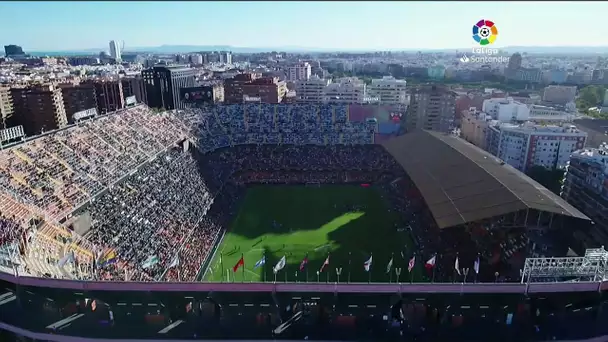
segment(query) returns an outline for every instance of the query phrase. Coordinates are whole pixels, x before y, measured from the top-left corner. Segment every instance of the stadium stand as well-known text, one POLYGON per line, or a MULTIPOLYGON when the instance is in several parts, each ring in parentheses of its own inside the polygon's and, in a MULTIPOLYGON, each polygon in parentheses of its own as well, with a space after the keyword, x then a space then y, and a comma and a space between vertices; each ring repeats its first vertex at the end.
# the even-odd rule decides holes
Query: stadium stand
MULTIPOLYGON (((582 339, 605 334, 606 284, 596 280, 574 284, 507 284, 520 278, 519 271, 528 255, 559 253, 571 246, 569 226, 584 230, 588 218, 534 182, 455 137, 422 131, 380 142, 376 113, 394 121, 390 110, 328 105, 273 105, 251 104, 205 107, 159 113, 141 105, 55 131, 0 151, 0 266, 3 291, 0 295, 0 327, 24 335, 10 327, 48 334, 38 339, 61 340, 63 335, 114 339, 144 338, 205 339, 281 338, 342 340, 347 339, 383 339, 431 341, 582 339), (371 183, 381 188, 410 230, 422 259, 438 256, 436 281, 448 284, 214 284, 197 282, 243 196, 244 185, 254 183, 350 183, 371 183), (482 265, 478 280, 501 284, 468 284, 455 274, 454 258, 471 265, 480 254, 482 265), (81 233, 74 227, 81 217, 90 217, 90 229, 81 233)), ((608 257, 593 270, 607 272, 608 257)))

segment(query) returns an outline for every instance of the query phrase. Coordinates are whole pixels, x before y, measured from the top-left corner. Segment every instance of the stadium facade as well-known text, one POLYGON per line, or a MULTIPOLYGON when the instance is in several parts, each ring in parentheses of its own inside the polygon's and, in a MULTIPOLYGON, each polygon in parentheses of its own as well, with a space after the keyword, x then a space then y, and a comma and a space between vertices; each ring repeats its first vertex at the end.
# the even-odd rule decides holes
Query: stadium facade
MULTIPOLYGON (((452 136, 428 132, 416 132, 400 136, 404 112, 399 107, 331 105, 252 105, 212 106, 159 113, 140 105, 46 134, 0 152, 2 226, 0 316, 0 328, 31 338, 52 341, 98 339, 298 339, 333 340, 361 339, 482 340, 505 340, 588 339, 608 334, 606 322, 608 253, 601 249, 589 251, 583 257, 547 258, 542 254, 579 248, 571 244, 572 226, 584 231, 590 223, 587 217, 522 174, 467 143, 452 136), (194 174, 200 165, 186 153, 192 146, 210 157, 218 150, 236 146, 285 145, 350 146, 381 144, 404 171, 405 195, 422 208, 427 236, 439 236, 439 241, 424 241, 443 253, 437 266, 442 274, 434 284, 292 283, 208 283, 181 281, 186 274, 193 281, 197 271, 188 266, 189 256, 181 249, 174 254, 171 243, 182 234, 189 238, 198 233, 199 215, 208 216, 232 193, 214 196, 219 187, 190 178, 187 189, 166 181, 160 193, 142 186, 161 176, 169 180, 194 174), (479 279, 461 278, 455 259, 471 266, 476 258, 482 258, 479 279), (87 212, 94 217, 106 217, 138 232, 134 235, 116 229, 103 220, 87 218, 87 212), (163 194, 175 200, 163 204, 172 210, 157 214, 155 205, 163 194), (197 216, 188 215, 191 196, 199 196, 197 216), (141 198, 149 199, 148 209, 127 210, 141 198), (104 272, 105 265, 118 264, 120 272, 104 272), (172 267, 182 270, 172 278, 172 267), (142 239, 156 244, 138 245, 142 239), (131 262, 121 260, 128 251, 131 262), (160 231, 152 222, 163 222, 160 231)), ((224 171, 226 162, 200 172, 217 175, 224 171)), ((207 236, 216 245, 222 229, 207 236)), ((229 164, 238 168, 238 157, 229 164)))

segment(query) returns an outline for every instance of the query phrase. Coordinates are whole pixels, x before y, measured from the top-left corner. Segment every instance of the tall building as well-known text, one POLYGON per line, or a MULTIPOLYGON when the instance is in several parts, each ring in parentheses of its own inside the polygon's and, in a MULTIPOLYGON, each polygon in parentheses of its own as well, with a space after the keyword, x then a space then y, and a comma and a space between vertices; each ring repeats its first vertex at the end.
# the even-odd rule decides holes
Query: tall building
POLYGON ((21 56, 25 55, 21 46, 15 45, 6 45, 5 47, 4 45, 5 54, 7 57, 16 56, 21 56))
POLYGON ((328 84, 325 88, 324 95, 324 103, 347 104, 360 104, 365 103, 366 85, 363 81, 355 77, 340 78, 336 82, 328 84))
POLYGON ((98 110, 97 99, 94 85, 89 83, 82 84, 60 84, 59 87, 61 90, 68 123, 73 124, 76 120, 74 114, 87 110, 92 109, 98 110))
POLYGON ((510 57, 507 68, 511 70, 517 70, 521 68, 522 66, 522 57, 520 53, 515 53, 510 57))
POLYGON ((113 40, 109 42, 110 54, 110 55, 114 60, 119 61, 121 60, 121 53, 120 46, 118 42, 114 40, 113 40))
POLYGON ((0 119, 2 120, 0 129, 7 128, 6 124, 8 120, 13 116, 14 110, 12 98, 9 87, 0 86, 0 119))
POLYGON ((232 53, 229 51, 223 51, 219 53, 219 62, 222 63, 228 64, 232 64, 232 53))
POLYGON ((492 148, 497 151, 495 155, 506 163, 525 173, 531 166, 541 166, 550 169, 556 168, 561 169, 566 166, 571 153, 584 147, 587 134, 573 125, 567 124, 560 126, 545 126, 529 122, 519 125, 501 123, 489 128, 499 135, 498 145, 492 148))
POLYGON ((203 55, 199 54, 193 54, 189 56, 189 61, 191 64, 198 65, 202 65, 203 63, 203 55))
POLYGON ((110 79, 103 79, 99 80, 95 80, 87 82, 88 84, 92 84, 95 90, 98 113, 100 114, 104 114, 116 111, 125 108, 125 101, 123 93, 122 84, 120 80, 110 79))
POLYGON ((564 105, 575 100, 577 90, 576 86, 550 85, 544 88, 542 100, 545 102, 556 105, 564 105))
POLYGON ((408 97, 406 91, 406 86, 407 82, 404 80, 399 80, 389 76, 385 76, 381 79, 372 79, 371 84, 367 88, 367 97, 373 98, 377 98, 379 103, 383 104, 404 105, 408 103, 408 97))
POLYGON ((301 103, 323 103, 324 101, 325 88, 330 84, 330 80, 320 78, 317 76, 313 76, 307 80, 300 80, 295 82, 296 102, 301 103))
POLYGON ((147 103, 146 90, 145 83, 141 75, 133 77, 126 77, 121 79, 122 86, 123 90, 123 95, 125 99, 131 96, 135 96, 137 103, 147 103))
POLYGON ((167 110, 182 109, 186 107, 180 97, 180 88, 195 87, 195 70, 193 69, 181 66, 155 66, 155 67, 141 71, 145 84, 145 90, 148 106, 155 108, 163 108, 167 110))
POLYGON ((434 130, 436 131, 447 132, 454 128, 455 122, 455 108, 456 94, 447 88, 433 85, 434 86, 425 86, 414 89, 411 94, 409 107, 406 119, 406 126, 408 131, 419 129, 434 130))
POLYGON ((602 245, 608 245, 608 170, 605 165, 608 165, 608 147, 605 143, 596 148, 588 148, 572 152, 564 179, 561 196, 568 202, 581 211, 594 221, 594 225, 588 236, 579 237, 586 246, 595 247, 602 245))
POLYGON ((311 64, 304 62, 306 63, 301 63, 294 66, 288 67, 287 74, 287 81, 294 82, 302 80, 308 80, 311 76, 311 64))
POLYGON ((11 126, 22 125, 27 136, 36 135, 42 132, 48 131, 64 127, 67 123, 67 119, 61 89, 49 84, 18 88, 11 88, 11 95, 13 99, 14 109, 14 115, 9 120, 11 126))

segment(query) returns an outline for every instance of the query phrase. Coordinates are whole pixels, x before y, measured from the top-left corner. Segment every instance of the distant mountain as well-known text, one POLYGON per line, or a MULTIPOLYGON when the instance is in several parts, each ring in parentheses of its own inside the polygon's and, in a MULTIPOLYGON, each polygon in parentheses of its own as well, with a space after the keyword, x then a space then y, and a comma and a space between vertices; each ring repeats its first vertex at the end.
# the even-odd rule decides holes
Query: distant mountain
MULTIPOLYGON (((235 53, 257 53, 273 51, 278 51, 300 53, 346 52, 357 53, 357 52, 380 51, 376 49, 340 49, 305 47, 290 46, 270 47, 238 47, 226 45, 162 45, 155 47, 136 47, 126 49, 124 53, 143 53, 168 54, 185 53, 205 51, 231 51, 235 53)), ((532 54, 566 54, 570 55, 583 54, 608 54, 608 46, 592 47, 573 47, 563 46, 545 47, 523 46, 510 46, 497 49, 511 53, 518 52, 532 54)), ((108 49, 103 48, 89 49, 66 51, 34 51, 29 53, 36 56, 53 55, 71 56, 78 55, 95 55, 108 49)), ((472 49, 471 48, 449 49, 402 49, 398 48, 386 49, 383 51, 426 52, 445 52, 466 51, 472 49)))
POLYGON ((501 50, 514 53, 516 52, 532 54, 608 54, 608 46, 556 46, 550 47, 510 46, 501 49, 501 50))

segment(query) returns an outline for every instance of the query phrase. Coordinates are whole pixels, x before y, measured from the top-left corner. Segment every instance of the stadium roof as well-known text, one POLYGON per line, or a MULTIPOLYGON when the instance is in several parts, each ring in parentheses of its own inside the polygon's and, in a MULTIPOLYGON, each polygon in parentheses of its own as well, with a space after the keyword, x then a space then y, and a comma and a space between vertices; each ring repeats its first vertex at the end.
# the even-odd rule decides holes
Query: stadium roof
POLYGON ((404 169, 422 194, 439 228, 446 228, 527 209, 533 209, 589 220, 585 215, 532 179, 483 150, 457 137, 440 133, 425 131, 416 131, 390 140, 382 144, 404 169))

